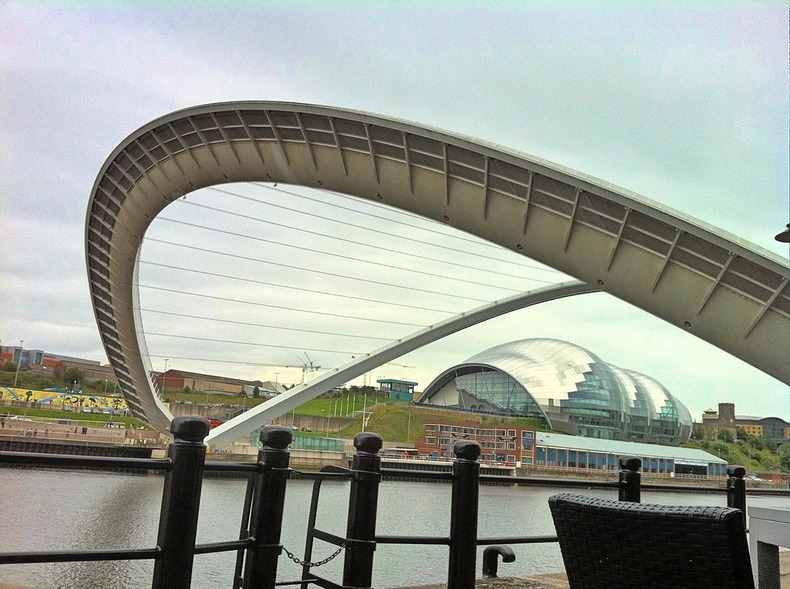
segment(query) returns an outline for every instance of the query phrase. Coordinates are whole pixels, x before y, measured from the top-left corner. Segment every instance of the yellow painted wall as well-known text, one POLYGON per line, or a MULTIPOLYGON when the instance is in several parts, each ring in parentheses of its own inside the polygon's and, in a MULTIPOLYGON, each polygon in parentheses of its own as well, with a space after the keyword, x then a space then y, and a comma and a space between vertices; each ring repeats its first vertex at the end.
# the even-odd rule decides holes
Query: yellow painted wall
POLYGON ((101 411, 117 411, 124 412, 129 410, 124 398, 89 395, 81 395, 69 393, 61 393, 53 391, 42 391, 9 387, 0 387, 0 400, 9 400, 33 402, 46 408, 47 404, 60 405, 79 411, 84 408, 97 409, 101 411))

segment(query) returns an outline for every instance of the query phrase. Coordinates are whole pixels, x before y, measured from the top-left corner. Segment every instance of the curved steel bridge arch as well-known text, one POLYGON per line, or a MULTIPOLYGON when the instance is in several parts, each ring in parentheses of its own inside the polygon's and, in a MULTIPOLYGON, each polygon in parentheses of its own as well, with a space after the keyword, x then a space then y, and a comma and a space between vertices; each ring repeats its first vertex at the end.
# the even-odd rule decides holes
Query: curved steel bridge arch
POLYGON ((148 225, 169 203, 194 190, 227 182, 263 181, 280 182, 327 189, 383 203, 449 224, 553 267, 694 334, 784 382, 790 383, 790 365, 786 352, 790 334, 790 267, 778 256, 755 248, 721 231, 611 185, 536 158, 467 137, 378 115, 315 105, 274 102, 235 102, 198 106, 172 113, 149 123, 122 141, 103 165, 93 187, 86 217, 86 258, 92 302, 103 345, 132 412, 165 432, 171 416, 155 394, 149 375, 137 301, 136 275, 141 243, 148 225))

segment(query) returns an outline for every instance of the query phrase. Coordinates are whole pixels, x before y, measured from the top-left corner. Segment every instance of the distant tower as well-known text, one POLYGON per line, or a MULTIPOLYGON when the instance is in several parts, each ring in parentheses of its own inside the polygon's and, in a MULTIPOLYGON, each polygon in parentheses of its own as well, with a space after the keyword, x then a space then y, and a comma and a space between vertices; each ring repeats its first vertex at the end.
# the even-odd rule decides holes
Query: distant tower
POLYGON ((737 439, 737 431, 735 421, 735 405, 732 403, 719 403, 718 407, 719 409, 719 419, 718 424, 720 429, 726 429, 731 435, 733 439, 737 439))
POLYGON ((719 409, 719 423, 720 427, 731 428, 735 428, 735 405, 732 403, 719 403, 718 407, 719 409))

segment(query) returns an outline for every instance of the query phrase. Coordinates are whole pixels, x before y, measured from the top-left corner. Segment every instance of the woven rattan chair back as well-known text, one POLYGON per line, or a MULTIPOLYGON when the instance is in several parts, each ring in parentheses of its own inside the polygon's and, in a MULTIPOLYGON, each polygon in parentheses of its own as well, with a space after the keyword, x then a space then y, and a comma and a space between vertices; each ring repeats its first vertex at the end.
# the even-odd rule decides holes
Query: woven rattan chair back
POLYGON ((550 497, 549 503, 571 589, 602 589, 658 587, 669 589, 729 589, 754 589, 743 512, 734 508, 641 504, 563 493, 550 497))

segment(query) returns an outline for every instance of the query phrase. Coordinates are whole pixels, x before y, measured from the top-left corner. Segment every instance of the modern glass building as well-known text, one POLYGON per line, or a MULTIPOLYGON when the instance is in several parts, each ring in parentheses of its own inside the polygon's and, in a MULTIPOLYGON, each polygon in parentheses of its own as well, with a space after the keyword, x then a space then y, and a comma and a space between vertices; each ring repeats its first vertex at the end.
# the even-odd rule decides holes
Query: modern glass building
POLYGON ((588 437, 648 442, 675 445, 688 441, 693 426, 689 410, 662 385, 650 377, 609 364, 582 347, 564 341, 551 339, 526 339, 503 344, 484 351, 442 373, 427 387, 417 402, 510 416, 525 416, 540 417, 551 428, 588 437))

